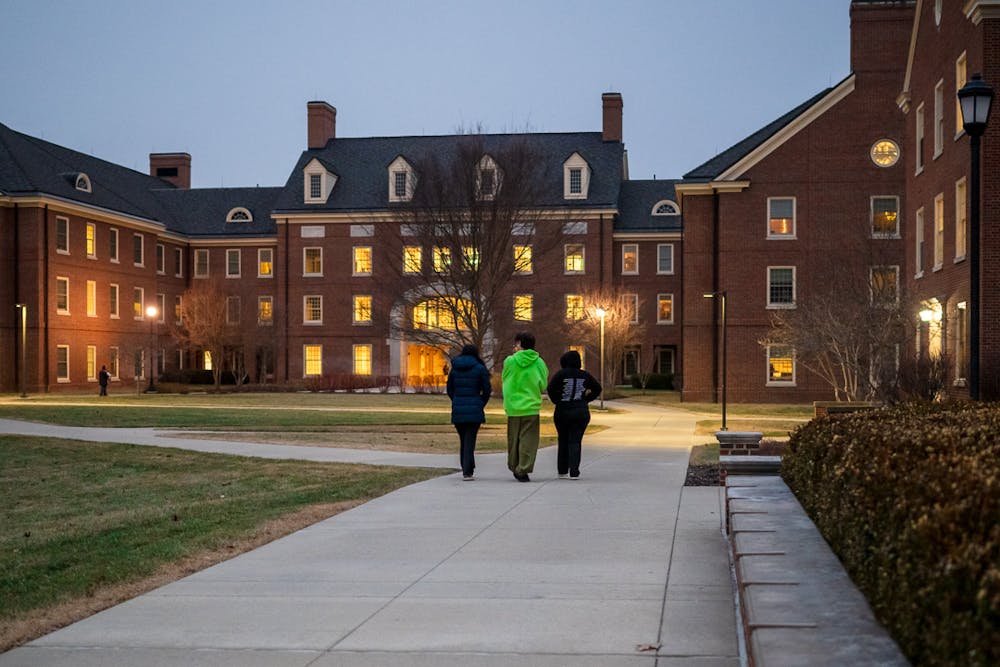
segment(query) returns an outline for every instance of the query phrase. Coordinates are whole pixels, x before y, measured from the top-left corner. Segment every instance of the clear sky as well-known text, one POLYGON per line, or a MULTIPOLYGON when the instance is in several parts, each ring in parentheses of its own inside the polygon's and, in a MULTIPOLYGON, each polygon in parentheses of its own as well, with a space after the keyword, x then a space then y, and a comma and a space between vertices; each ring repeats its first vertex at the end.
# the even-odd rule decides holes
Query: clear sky
POLYGON ((0 0, 0 57, 5 79, 0 97, 0 122, 14 129, 147 173, 149 152, 190 152, 193 187, 283 185, 306 142, 306 101, 323 99, 337 108, 337 135, 343 137, 448 134, 478 126, 488 131, 600 131, 602 92, 619 91, 624 99, 624 135, 632 178, 676 178, 849 74, 849 0, 429 0, 406 2, 399 0, 91 0, 0 0))

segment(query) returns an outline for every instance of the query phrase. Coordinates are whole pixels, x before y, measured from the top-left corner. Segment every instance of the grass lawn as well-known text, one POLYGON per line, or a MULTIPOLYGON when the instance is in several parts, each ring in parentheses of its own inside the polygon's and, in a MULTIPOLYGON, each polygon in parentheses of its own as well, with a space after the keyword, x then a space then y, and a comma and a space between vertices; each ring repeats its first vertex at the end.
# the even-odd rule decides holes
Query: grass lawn
MULTIPOLYGON (((784 419, 780 418, 766 419, 731 419, 727 417, 727 428, 732 431, 757 431, 762 432, 764 437, 785 438, 796 428, 807 421, 800 419, 784 419)), ((721 429, 722 424, 720 419, 699 420, 696 425, 695 433, 700 435, 705 434, 712 434, 721 429)))
POLYGON ((692 446, 689 458, 689 465, 710 465, 719 463, 720 452, 718 443, 710 443, 708 444, 698 445, 692 446))
MULTIPOLYGON (((617 388, 616 392, 621 394, 624 402, 633 402, 710 415, 717 414, 721 415, 721 404, 717 403, 680 402, 680 393, 676 391, 657 391, 647 390, 644 394, 641 390, 630 388, 617 388)), ((813 418, 813 403, 793 404, 746 403, 736 403, 728 402, 727 407, 727 423, 730 416, 765 417, 784 417, 808 420, 813 418)))
POLYGON ((450 472, 445 470, 267 460, 148 447, 0 435, 0 561, 0 651, 107 606, 224 559, 400 487, 450 472))

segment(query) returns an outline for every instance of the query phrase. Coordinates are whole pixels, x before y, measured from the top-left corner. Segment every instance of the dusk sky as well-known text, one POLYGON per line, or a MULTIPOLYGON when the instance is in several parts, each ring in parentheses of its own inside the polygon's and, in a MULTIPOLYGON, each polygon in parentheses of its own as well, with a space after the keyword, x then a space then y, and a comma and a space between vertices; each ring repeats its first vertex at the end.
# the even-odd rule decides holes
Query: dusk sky
POLYGON ((306 101, 323 99, 337 108, 337 136, 348 137, 448 134, 478 126, 489 132, 529 131, 550 132, 601 130, 601 92, 620 91, 624 100, 624 136, 632 179, 676 178, 849 74, 849 0, 544 0, 383 2, 212 0, 97 0, 88 3, 47 0, 0 0, 0 62, 4 63, 5 93, 0 98, 0 124, 147 173, 149 152, 190 152, 193 187, 283 185, 306 142, 306 101))

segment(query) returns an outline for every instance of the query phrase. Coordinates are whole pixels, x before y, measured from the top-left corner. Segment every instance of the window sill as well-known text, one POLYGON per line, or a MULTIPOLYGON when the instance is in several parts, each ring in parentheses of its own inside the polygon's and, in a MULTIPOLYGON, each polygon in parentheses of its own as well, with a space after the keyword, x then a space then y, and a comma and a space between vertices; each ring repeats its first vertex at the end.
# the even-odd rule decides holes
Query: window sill
POLYGON ((921 270, 914 274, 914 279, 919 279, 923 277, 924 276, 924 272, 925 271, 921 270))
POLYGON ((318 277, 320 278, 324 277, 322 273, 303 273, 302 276, 304 278, 318 277))
POLYGON ((229 279, 240 279, 241 277, 241 275, 227 275, 226 278, 229 279))
POLYGON ((307 321, 302 323, 305 326, 322 326, 324 322, 320 321, 307 321))
POLYGON ((932 157, 932 160, 937 160, 943 153, 943 149, 940 149, 935 152, 932 157))
POLYGON ((767 240, 797 240, 797 235, 791 234, 793 235, 776 235, 768 234, 766 237, 767 240))
POLYGON ((881 233, 873 232, 872 237, 874 239, 896 240, 900 240, 901 236, 898 232, 894 233, 881 233))
POLYGON ((792 381, 766 381, 766 387, 776 388, 777 387, 788 387, 793 388, 797 386, 796 382, 792 381))
POLYGON ((665 272, 663 271, 659 271, 655 274, 658 275, 675 275, 675 271, 669 271, 665 272))
POLYGON ((639 271, 635 271, 625 272, 624 271, 620 274, 623 276, 635 276, 639 275, 639 271))
POLYGON ((915 176, 919 176, 923 173, 924 169, 923 165, 919 165, 916 169, 914 173, 915 176))
POLYGON ((373 323, 370 321, 356 321, 351 323, 354 326, 363 326, 368 327, 372 326, 373 323))
POLYGON ((57 310, 56 314, 62 316, 69 316, 72 314, 68 311, 60 310, 57 310))
POLYGON ((273 274, 266 274, 264 275, 258 274, 258 279, 271 279, 273 278, 273 274))
POLYGON ((966 378, 956 378, 953 383, 953 386, 958 387, 963 387, 967 386, 967 383, 966 378))
POLYGON ((72 381, 68 378, 57 378, 57 383, 68 383, 72 381))
POLYGON ((795 309, 797 306, 793 303, 789 304, 768 304, 765 309, 772 310, 788 310, 795 309))
POLYGON ((932 272, 938 272, 942 270, 943 268, 943 264, 935 264, 932 269, 932 272))
POLYGON ((87 255, 87 259, 92 260, 96 260, 99 258, 95 255, 87 255))
POLYGON ((961 256, 956 256, 953 261, 954 265, 965 261, 967 256, 963 255, 961 256))
POLYGON ((657 320, 657 325, 673 325, 675 321, 661 321, 657 320))

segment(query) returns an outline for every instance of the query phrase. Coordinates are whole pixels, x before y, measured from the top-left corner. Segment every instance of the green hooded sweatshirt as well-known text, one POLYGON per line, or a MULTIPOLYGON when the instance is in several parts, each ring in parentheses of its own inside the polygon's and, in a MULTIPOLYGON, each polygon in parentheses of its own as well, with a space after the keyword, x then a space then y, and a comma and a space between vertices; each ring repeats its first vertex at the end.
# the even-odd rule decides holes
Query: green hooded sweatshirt
POLYGON ((548 371, 546 365, 535 350, 520 350, 504 360, 502 374, 503 402, 506 415, 512 417, 536 415, 540 412, 542 396, 545 392, 548 380, 548 371))

